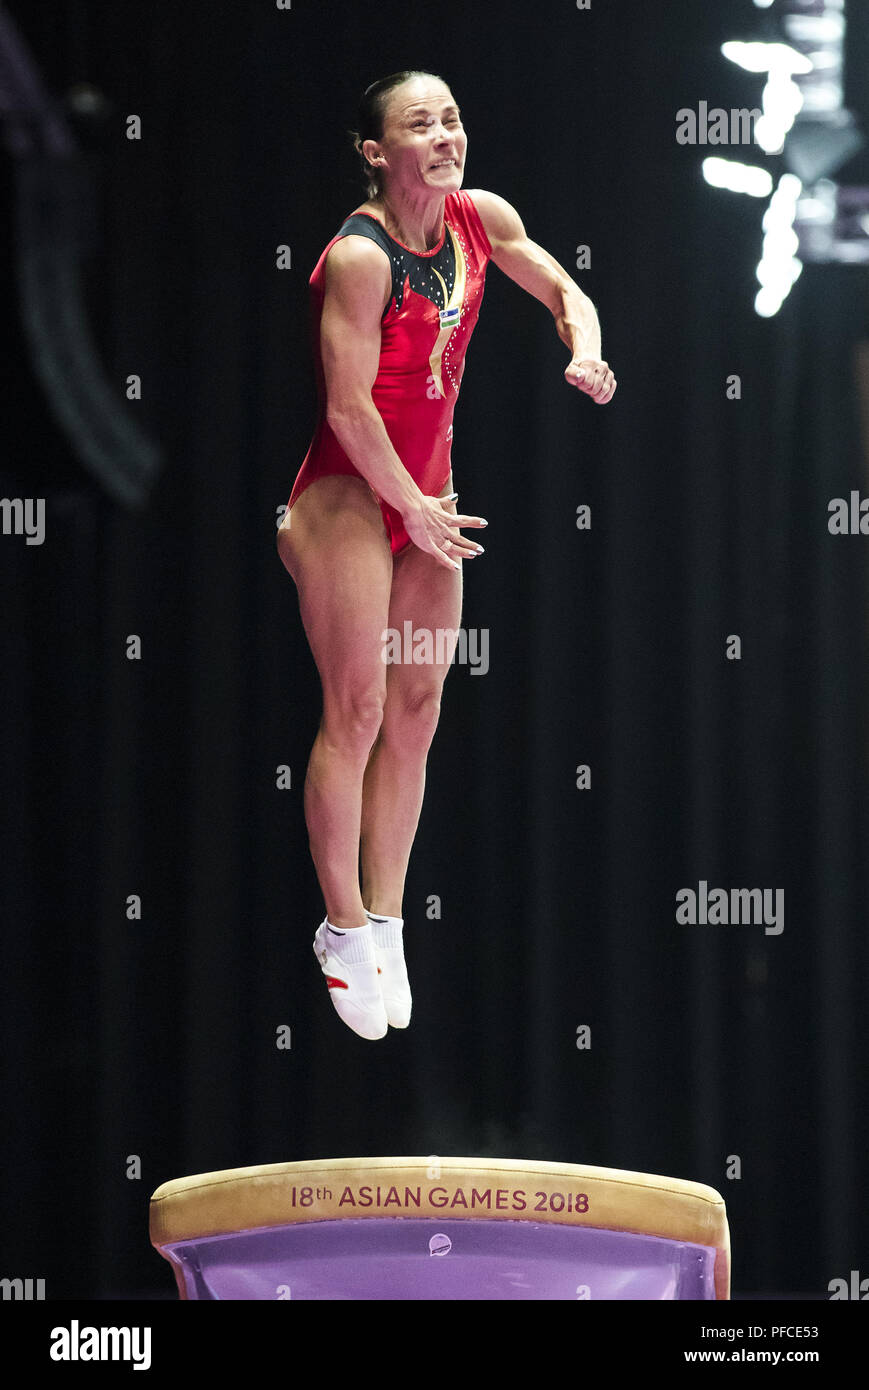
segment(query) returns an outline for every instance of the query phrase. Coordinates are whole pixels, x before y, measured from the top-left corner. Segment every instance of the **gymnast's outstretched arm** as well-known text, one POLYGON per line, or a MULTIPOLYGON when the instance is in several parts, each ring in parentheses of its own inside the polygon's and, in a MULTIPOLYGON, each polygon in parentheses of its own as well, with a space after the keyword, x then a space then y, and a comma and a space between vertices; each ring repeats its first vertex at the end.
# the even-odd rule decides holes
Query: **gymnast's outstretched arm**
POLYGON ((601 356, 601 330, 595 306, 560 264, 542 247, 528 238, 520 216, 506 200, 491 192, 483 190, 468 190, 480 216, 492 248, 492 261, 522 288, 544 303, 553 315, 559 336, 571 351, 572 357, 564 377, 600 405, 611 400, 617 384, 611 369, 601 356))

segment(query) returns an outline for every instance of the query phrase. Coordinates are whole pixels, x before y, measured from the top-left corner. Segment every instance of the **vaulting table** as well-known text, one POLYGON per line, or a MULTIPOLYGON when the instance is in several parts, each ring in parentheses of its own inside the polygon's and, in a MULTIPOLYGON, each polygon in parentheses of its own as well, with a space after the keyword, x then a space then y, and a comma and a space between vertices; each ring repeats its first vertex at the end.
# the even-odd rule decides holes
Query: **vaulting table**
POLYGON ((694 1182, 622 1170, 553 1162, 433 1156, 352 1158, 281 1163, 211 1172, 169 1181, 157 1188, 150 1200, 150 1240, 172 1267, 180 1297, 186 1300, 524 1300, 722 1300, 730 1297, 730 1240, 724 1200, 713 1188, 694 1182))

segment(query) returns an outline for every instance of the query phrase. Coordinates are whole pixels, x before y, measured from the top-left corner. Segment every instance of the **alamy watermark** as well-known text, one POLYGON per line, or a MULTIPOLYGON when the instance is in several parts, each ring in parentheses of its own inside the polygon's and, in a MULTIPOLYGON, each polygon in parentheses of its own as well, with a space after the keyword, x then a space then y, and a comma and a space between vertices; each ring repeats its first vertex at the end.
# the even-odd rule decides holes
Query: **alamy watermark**
POLYGON ((707 101, 700 101, 697 111, 690 108, 682 108, 676 112, 676 142, 682 145, 751 145, 754 140, 754 125, 763 115, 761 109, 733 108, 729 110, 717 107, 709 108, 707 101))
POLYGON ((11 1278, 5 1277, 0 1279, 0 1301, 29 1301, 45 1299, 45 1278, 11 1278))
POLYGON ((403 622, 402 630, 387 627, 381 634, 382 645, 381 658, 384 664, 412 664, 416 665, 447 664, 457 660, 459 664, 471 666, 471 675, 485 675, 489 668, 489 629, 414 628, 412 621, 408 619, 403 622))
POLYGON ((827 1286, 831 1301, 840 1300, 849 1300, 864 1301, 869 1300, 869 1278, 862 1278, 859 1270, 851 1269, 849 1279, 838 1277, 830 1280, 827 1286))
POLYGON ((133 1370, 148 1370, 151 1365, 151 1327, 110 1326, 81 1326, 78 1319, 72 1319, 68 1326, 58 1325, 52 1329, 49 1356, 54 1361, 122 1361, 133 1362, 133 1370))
POLYGON ((701 880, 696 891, 692 888, 682 888, 676 892, 676 923, 680 925, 765 925, 765 935, 780 935, 784 926, 784 890, 764 888, 718 888, 708 889, 707 881, 701 880))
POLYGON ((828 531, 834 535, 864 535, 869 534, 869 498, 862 498, 858 490, 851 490, 848 501, 842 497, 832 498, 828 504, 828 531))
POLYGON ((12 498, 2 497, 0 501, 0 517, 2 517, 2 535, 26 536, 26 545, 42 545, 45 537, 45 498, 12 498))

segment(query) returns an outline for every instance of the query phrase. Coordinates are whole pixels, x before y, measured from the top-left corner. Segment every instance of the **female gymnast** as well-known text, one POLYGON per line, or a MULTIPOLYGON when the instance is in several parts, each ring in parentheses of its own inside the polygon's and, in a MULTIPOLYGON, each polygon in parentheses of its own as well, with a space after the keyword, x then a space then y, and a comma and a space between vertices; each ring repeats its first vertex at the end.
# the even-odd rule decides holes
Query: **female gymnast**
POLYGON ((310 848, 327 911, 313 944, 338 1016, 359 1035, 372 1040, 410 1023, 411 999, 403 948, 403 888, 423 798, 427 755, 438 720, 442 687, 455 650, 462 610, 462 564, 484 550, 459 529, 485 527, 485 519, 458 513, 451 469, 452 420, 469 340, 477 319, 489 260, 550 309, 559 335, 572 354, 564 378, 600 405, 611 400, 617 384, 601 353, 599 322, 592 303, 550 254, 530 240, 514 207, 492 192, 461 190, 468 142, 452 92, 440 76, 404 70, 371 84, 362 97, 354 143, 368 179, 368 196, 327 244, 310 278, 319 409, 314 437, 295 481, 278 537, 278 554, 297 587, 301 617, 322 684, 323 712, 305 778, 304 805, 310 848), (427 665, 389 661, 385 654, 386 628, 402 633, 407 622, 430 633, 439 659, 427 665))

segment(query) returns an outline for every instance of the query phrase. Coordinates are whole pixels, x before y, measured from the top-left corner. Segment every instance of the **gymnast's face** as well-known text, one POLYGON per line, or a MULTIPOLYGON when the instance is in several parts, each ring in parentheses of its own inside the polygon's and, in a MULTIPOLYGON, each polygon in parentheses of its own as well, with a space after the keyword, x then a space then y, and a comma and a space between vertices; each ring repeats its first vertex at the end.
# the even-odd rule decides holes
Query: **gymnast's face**
POLYGON ((384 117, 383 139, 377 143, 387 162, 381 166, 386 193, 398 191, 409 197, 432 194, 442 196, 461 188, 467 143, 458 108, 448 87, 431 79, 413 78, 390 93, 384 117))

